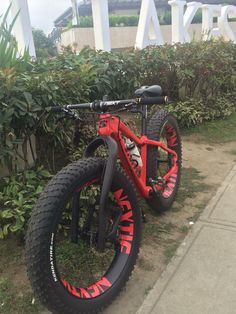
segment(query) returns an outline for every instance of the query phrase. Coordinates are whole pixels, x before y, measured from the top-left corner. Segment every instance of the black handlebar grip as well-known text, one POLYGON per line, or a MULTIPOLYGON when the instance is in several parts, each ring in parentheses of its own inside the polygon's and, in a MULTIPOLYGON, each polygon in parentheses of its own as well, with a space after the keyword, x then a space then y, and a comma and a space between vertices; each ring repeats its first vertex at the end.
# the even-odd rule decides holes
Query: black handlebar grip
POLYGON ((62 112, 63 110, 63 108, 59 106, 54 106, 50 108, 52 112, 62 112))
POLYGON ((66 108, 69 109, 92 109, 92 107, 93 103, 83 103, 81 104, 67 105, 66 108))
POLYGON ((142 97, 139 103, 139 104, 143 105, 147 105, 164 104, 168 104, 168 97, 166 96, 159 96, 155 97, 142 97))

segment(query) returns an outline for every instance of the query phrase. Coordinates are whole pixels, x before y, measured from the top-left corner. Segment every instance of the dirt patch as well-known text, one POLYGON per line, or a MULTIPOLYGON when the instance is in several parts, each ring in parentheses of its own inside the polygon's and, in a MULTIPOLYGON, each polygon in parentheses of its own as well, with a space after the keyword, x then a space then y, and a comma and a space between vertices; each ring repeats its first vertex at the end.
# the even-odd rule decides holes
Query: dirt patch
POLYGON ((221 144, 210 144, 212 145, 197 143, 197 144, 191 141, 192 136, 190 137, 186 137, 184 143, 184 154, 183 152, 184 160, 184 166, 187 167, 191 166, 199 170, 205 177, 204 182, 210 184, 214 184, 219 185, 229 172, 232 169, 233 165, 236 161, 236 156, 230 153, 232 151, 235 149, 236 143, 232 142, 221 144))
MULTIPOLYGON (((124 313, 127 314, 134 314, 141 305, 144 299, 175 253, 178 246, 184 238, 194 222, 205 207, 207 203, 216 192, 217 189, 232 168, 236 161, 236 155, 231 153, 235 149, 236 143, 216 144, 212 145, 199 143, 194 143, 196 135, 193 135, 184 137, 183 150, 183 164, 184 168, 183 172, 183 186, 179 192, 179 196, 172 209, 164 214, 160 215, 154 215, 148 209, 144 201, 140 204, 146 213, 147 221, 143 227, 143 241, 138 261, 132 276, 127 284, 126 288, 108 309, 103 313, 112 314, 124 313)), ((26 274, 24 263, 24 253, 21 246, 16 246, 14 241, 0 241, 0 277, 12 281, 20 294, 26 291, 29 304, 28 307, 23 307, 17 312, 16 308, 11 311, 9 307, 8 313, 41 313, 42 309, 41 307, 32 308, 32 295, 28 293, 30 289, 26 274)))

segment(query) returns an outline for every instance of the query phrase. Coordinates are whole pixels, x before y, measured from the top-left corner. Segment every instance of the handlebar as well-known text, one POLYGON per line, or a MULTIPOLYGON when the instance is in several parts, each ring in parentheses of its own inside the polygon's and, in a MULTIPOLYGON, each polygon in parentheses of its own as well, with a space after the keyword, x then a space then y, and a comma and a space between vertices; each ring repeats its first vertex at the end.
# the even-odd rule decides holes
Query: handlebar
POLYGON ((169 101, 167 96, 158 96, 156 97, 144 97, 140 98, 140 104, 145 105, 153 105, 168 104, 169 101))
POLYGON ((63 106, 63 107, 59 106, 55 106, 51 108, 52 111, 57 112, 62 112, 69 113, 71 109, 72 110, 79 109, 89 109, 93 111, 101 112, 105 112, 110 110, 112 108, 126 107, 126 108, 139 105, 152 105, 167 104, 168 102, 168 97, 166 96, 159 96, 157 97, 143 97, 135 99, 120 100, 110 101, 96 101, 89 103, 76 104, 63 106))

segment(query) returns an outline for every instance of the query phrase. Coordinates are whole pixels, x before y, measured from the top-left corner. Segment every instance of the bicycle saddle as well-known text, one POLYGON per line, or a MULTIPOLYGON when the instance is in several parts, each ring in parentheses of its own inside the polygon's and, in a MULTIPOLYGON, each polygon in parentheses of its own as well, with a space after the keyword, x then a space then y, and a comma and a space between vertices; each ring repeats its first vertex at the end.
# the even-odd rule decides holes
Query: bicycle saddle
POLYGON ((157 97, 162 95, 162 90, 161 86, 157 85, 153 85, 151 86, 143 86, 135 91, 134 96, 137 97, 143 97, 141 96, 148 97, 157 97))

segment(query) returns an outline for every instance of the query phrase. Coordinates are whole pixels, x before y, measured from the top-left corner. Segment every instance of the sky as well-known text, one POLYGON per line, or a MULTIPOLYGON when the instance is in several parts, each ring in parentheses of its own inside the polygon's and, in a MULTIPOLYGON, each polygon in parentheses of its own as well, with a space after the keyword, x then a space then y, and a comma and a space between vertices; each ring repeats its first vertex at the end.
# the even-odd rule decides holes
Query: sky
MULTIPOLYGON (((71 1, 69 0, 28 0, 29 11, 30 13, 31 23, 34 28, 39 28, 41 29, 47 34, 51 32, 53 28, 53 21, 67 9, 72 6, 71 5, 71 1)), ((0 15, 2 15, 8 7, 10 0, 0 0, 0 15)))

